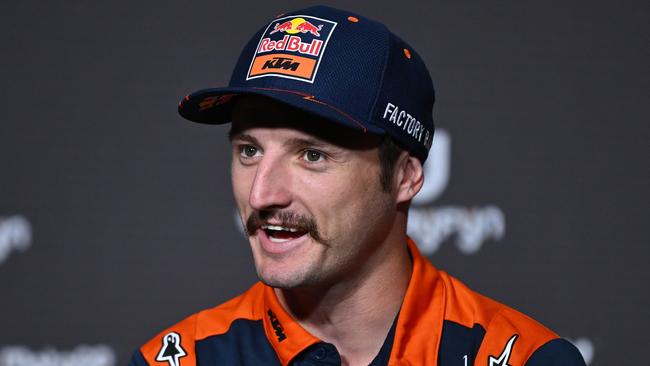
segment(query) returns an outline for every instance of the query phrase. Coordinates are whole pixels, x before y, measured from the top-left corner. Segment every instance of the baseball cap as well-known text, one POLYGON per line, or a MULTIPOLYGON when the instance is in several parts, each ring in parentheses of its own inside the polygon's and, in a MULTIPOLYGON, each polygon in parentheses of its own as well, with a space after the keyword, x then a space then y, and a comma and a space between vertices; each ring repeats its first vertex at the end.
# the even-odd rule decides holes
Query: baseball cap
POLYGON ((179 104, 179 113, 188 120, 201 123, 218 124, 230 122, 234 96, 250 94, 265 96, 348 127, 368 133, 389 136, 424 163, 431 145, 434 131, 433 117, 434 91, 432 80, 424 63, 415 50, 381 23, 347 11, 324 6, 316 6, 279 15, 263 26, 245 46, 236 64, 228 86, 199 90, 183 98, 179 104))

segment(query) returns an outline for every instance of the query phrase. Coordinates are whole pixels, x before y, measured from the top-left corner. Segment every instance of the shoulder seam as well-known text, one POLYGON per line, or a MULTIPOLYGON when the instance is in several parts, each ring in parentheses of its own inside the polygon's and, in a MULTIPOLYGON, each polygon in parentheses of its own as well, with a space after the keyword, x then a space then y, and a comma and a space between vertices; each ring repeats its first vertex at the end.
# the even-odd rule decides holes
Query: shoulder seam
POLYGON ((544 343, 540 345, 531 352, 526 359, 524 363, 524 366, 525 366, 535 353, 543 347, 551 342, 562 338, 558 336, 558 337, 550 339, 544 343))

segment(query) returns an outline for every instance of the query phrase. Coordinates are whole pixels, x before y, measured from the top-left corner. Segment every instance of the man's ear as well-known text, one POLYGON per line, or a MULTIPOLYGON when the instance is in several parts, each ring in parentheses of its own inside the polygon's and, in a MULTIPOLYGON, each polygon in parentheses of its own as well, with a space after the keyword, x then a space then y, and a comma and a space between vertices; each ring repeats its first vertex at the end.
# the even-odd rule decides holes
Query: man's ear
POLYGON ((423 185, 424 181, 423 166, 421 161, 417 158, 411 155, 406 152, 402 152, 402 155, 399 157, 397 167, 397 184, 396 199, 397 203, 409 202, 419 192, 423 185))

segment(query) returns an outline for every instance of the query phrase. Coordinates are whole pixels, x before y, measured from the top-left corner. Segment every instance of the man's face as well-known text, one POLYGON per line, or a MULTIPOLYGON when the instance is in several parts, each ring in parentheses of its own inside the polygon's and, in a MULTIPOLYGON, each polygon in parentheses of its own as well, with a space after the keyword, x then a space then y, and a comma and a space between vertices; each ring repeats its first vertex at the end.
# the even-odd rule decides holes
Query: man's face
POLYGON ((385 238, 396 215, 395 196, 383 190, 379 181, 380 167, 377 149, 379 138, 348 129, 270 100, 257 97, 241 97, 233 108, 232 145, 232 181, 235 198, 242 221, 246 226, 258 275, 263 282, 274 287, 287 288, 326 286, 367 270, 373 254, 385 238))

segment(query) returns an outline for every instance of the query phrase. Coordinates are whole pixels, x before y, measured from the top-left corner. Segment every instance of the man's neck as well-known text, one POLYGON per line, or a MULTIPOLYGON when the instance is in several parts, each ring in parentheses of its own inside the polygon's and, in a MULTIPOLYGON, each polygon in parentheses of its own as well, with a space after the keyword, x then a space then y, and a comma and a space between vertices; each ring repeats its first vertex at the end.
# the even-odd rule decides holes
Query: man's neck
POLYGON ((344 365, 368 365, 379 351, 400 308, 411 275, 412 265, 405 238, 384 243, 365 267, 356 271, 354 276, 327 288, 291 290, 276 290, 279 300, 288 312, 308 331, 324 341, 335 345, 341 356, 344 365))

